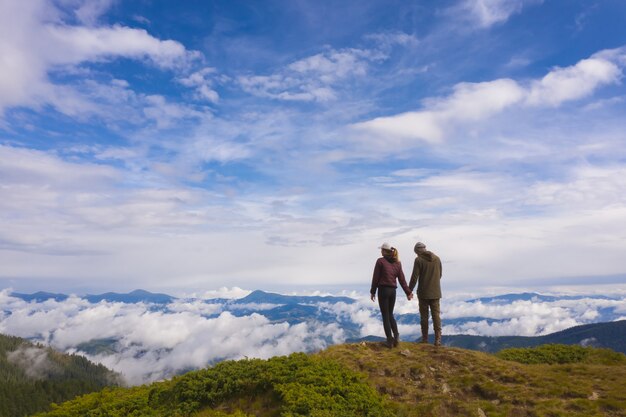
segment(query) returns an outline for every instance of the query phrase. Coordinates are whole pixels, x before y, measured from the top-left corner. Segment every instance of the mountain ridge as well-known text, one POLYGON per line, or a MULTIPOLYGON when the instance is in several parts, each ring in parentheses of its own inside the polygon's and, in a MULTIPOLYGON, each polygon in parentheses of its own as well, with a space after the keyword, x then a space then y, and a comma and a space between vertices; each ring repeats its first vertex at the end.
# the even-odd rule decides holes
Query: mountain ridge
MULTIPOLYGON (((626 354, 626 320, 619 321, 594 323, 576 326, 556 332, 540 336, 491 336, 469 335, 442 335, 442 343, 448 347, 454 347, 491 353, 495 353, 503 349, 514 348, 525 348, 548 344, 578 345, 609 349, 626 354)), ((348 339, 348 343, 383 341, 384 337, 369 335, 364 337, 348 339)), ((433 340, 435 336, 431 334, 429 339, 433 340)))
POLYGON ((503 349, 517 347, 532 347, 547 344, 555 343, 571 345, 571 344, 607 348, 626 354, 626 319, 617 321, 586 324, 572 327, 546 335, 529 337, 530 336, 492 336, 444 335, 443 343, 449 346, 489 352, 496 352, 503 349))

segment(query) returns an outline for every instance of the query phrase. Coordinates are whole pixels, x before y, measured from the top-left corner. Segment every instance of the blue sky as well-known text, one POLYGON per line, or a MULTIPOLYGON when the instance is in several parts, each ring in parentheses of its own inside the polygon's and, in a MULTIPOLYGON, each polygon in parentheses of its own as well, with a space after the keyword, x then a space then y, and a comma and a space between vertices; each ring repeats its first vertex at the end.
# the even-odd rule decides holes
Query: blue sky
POLYGON ((94 0, 20 1, 1 0, 0 13, 0 286, 21 290, 87 291, 145 289, 183 293, 232 286, 281 290, 367 288, 380 243, 388 241, 399 248, 406 274, 411 274, 413 244, 420 239, 443 258, 446 291, 477 291, 494 287, 541 288, 591 284, 590 289, 626 287, 626 135, 625 131, 626 5, 623 1, 475 0, 441 1, 198 1, 178 2, 94 0))

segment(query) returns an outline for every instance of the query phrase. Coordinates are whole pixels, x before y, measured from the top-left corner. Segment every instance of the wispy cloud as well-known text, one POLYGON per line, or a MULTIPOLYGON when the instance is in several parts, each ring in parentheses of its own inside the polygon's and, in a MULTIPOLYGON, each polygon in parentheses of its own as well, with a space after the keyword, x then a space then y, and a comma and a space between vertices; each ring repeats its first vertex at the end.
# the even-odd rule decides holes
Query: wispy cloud
POLYGON ((336 99, 342 83, 366 76, 371 62, 379 62, 387 58, 386 49, 395 44, 407 44, 414 38, 408 35, 404 38, 400 35, 385 35, 379 34, 373 38, 381 47, 370 49, 349 48, 340 50, 332 49, 295 61, 283 68, 270 75, 244 75, 238 77, 238 83, 244 91, 257 96, 288 101, 314 101, 323 102, 336 99))
POLYGON ((18 349, 7 353, 7 361, 14 364, 23 369, 27 377, 38 380, 43 380, 49 375, 53 375, 60 370, 58 368, 48 357, 48 352, 45 348, 20 346, 18 349))
POLYGON ((202 100, 206 100, 213 103, 217 103, 219 99, 219 94, 212 87, 213 82, 211 78, 215 73, 216 69, 212 67, 206 67, 185 77, 180 78, 179 81, 182 85, 189 87, 195 88, 197 97, 202 100))
MULTIPOLYGON (((118 25, 110 26, 86 26, 70 25, 64 22, 62 13, 51 4, 41 0, 37 0, 24 4, 5 2, 0 7, 0 54, 5 57, 0 67, 3 76, 0 82, 0 115, 8 108, 19 106, 39 108, 46 104, 54 106, 57 110, 70 115, 76 114, 79 108, 90 104, 89 96, 83 96, 69 84, 53 80, 53 75, 63 73, 67 68, 114 58, 127 58, 141 60, 163 68, 175 68, 187 65, 189 61, 199 57, 197 52, 187 50, 181 43, 171 40, 159 40, 141 29, 135 29, 118 25), (82 99, 79 105, 71 107, 67 104, 67 94, 82 99)), ((107 8, 110 2, 81 3, 76 12, 82 20, 94 23, 97 15, 107 8)))
POLYGON ((535 4, 542 3, 543 0, 462 0, 459 5, 455 6, 454 11, 466 19, 469 19, 479 27, 483 28, 487 28, 494 25, 504 23, 512 16, 521 12, 523 8, 535 4))
POLYGON ((114 4, 119 0, 80 0, 75 3, 79 6, 74 11, 76 18, 81 22, 87 25, 92 25, 96 24, 101 16, 114 4))

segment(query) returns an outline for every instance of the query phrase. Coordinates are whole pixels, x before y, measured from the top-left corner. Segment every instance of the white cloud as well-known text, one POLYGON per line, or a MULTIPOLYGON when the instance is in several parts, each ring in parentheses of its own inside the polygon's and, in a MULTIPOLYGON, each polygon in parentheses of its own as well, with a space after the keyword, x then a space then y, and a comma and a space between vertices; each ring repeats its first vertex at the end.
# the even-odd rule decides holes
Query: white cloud
MULTIPOLYGON (((121 179, 121 174, 112 167, 101 165, 84 163, 80 164, 67 163, 52 154, 27 148, 22 148, 0 145, 0 158, 4 162, 0 166, 0 171, 5 187, 23 185, 36 183, 42 186, 46 184, 61 188, 69 188, 80 187, 84 189, 97 188, 104 184, 108 184, 121 179), (74 175, 78 169, 83 173, 79 176, 74 175)), ((10 202, 6 199, 2 199, 6 203, 10 202)))
MULTIPOLYGON (((63 22, 61 12, 50 3, 42 0, 34 0, 26 3, 17 1, 4 1, 0 6, 0 55, 4 56, 0 64, 0 71, 3 75, 0 81, 0 115, 8 108, 19 106, 40 107, 45 104, 51 104, 60 111, 72 115, 81 104, 72 110, 63 101, 68 92, 72 95, 78 95, 70 86, 51 81, 50 75, 65 68, 91 62, 123 57, 142 60, 147 59, 158 66, 166 68, 180 67, 196 57, 197 53, 188 51, 180 43, 169 40, 159 40, 150 35, 144 30, 118 26, 70 26, 63 22)), ((98 3, 99 11, 87 11, 86 7, 96 7, 83 2, 77 12, 82 10, 85 19, 90 20, 107 7, 107 2, 98 3)), ((84 102, 89 102, 88 98, 83 97, 84 102)))
POLYGON ((386 58, 385 54, 379 51, 358 49, 353 49, 336 50, 332 49, 291 63, 286 67, 270 75, 250 75, 237 77, 238 83, 244 91, 257 96, 282 100, 309 101, 323 102, 333 100, 337 97, 337 90, 341 82, 345 81, 352 77, 364 77, 367 73, 369 62, 382 60, 386 58))
POLYGON ((578 207, 582 209, 600 209, 612 207, 626 206, 626 197, 622 191, 626 188, 626 166, 603 166, 583 165, 574 167, 566 171, 568 177, 566 181, 539 181, 527 190, 528 201, 540 205, 547 205, 553 207, 578 207))
POLYGON ((523 96, 523 91, 515 81, 504 79, 481 83, 462 83, 455 85, 453 94, 444 98, 433 98, 425 101, 426 111, 409 112, 394 116, 377 118, 370 121, 359 123, 352 126, 358 131, 370 132, 379 137, 386 136, 386 147, 389 140, 394 144, 402 148, 402 140, 423 140, 429 142, 437 142, 443 139, 451 124, 481 120, 499 112, 519 101, 523 96))
POLYGON ((542 105, 557 106, 565 102, 582 98, 589 95, 601 86, 618 82, 622 74, 622 69, 612 62, 597 58, 591 58, 580 61, 572 67, 554 69, 540 80, 532 82, 527 99, 528 105, 542 105))
POLYGON ((485 28, 501 23, 506 22, 512 15, 520 13, 525 6, 543 2, 540 0, 464 0, 457 8, 457 12, 466 19, 468 16, 479 26, 485 28))
POLYGON ((168 102, 165 97, 158 95, 145 96, 145 107, 143 108, 143 112, 146 118, 154 122, 159 129, 167 128, 173 126, 175 122, 182 119, 191 118, 201 119, 209 116, 203 112, 191 109, 185 105, 168 102))
MULTIPOLYGON (((5 249, 55 253, 81 253, 94 255, 108 252, 105 235, 101 235, 103 230, 136 231, 145 228, 194 227, 205 222, 208 212, 196 206, 202 197, 202 193, 180 188, 165 187, 153 188, 144 184, 147 180, 142 172, 135 174, 101 164, 69 162, 52 153, 5 146, 0 146, 0 156, 4 162, 0 167, 3 183, 0 189, 0 204, 3 221, 7 222, 0 232, 0 241, 5 249), (120 184, 125 184, 128 192, 120 193, 115 191, 120 184)), ((1 256, 9 256, 5 251, 1 256)))
POLYGON ((215 318, 207 318, 207 305, 202 301, 190 301, 176 304, 174 310, 167 312, 153 311, 145 304, 128 304, 101 302, 97 304, 88 304, 83 300, 72 298, 60 303, 51 301, 41 304, 19 302, 3 293, 0 302, 3 309, 11 309, 12 314, 0 320, 0 332, 40 339, 56 348, 70 352, 80 352, 77 348, 80 344, 99 339, 115 339, 118 353, 96 355, 91 358, 121 373, 133 384, 165 378, 183 370, 205 367, 214 361, 247 357, 265 358, 300 351, 318 350, 326 347, 329 342, 339 343, 344 340, 343 331, 336 324, 306 323, 291 325, 287 323, 272 323, 258 313, 238 318, 225 311, 215 318))
MULTIPOLYGON (((374 134, 379 138, 386 136, 388 141, 397 146, 399 141, 418 139, 433 143, 440 141, 444 137, 443 128, 440 122, 439 114, 433 111, 423 111, 419 112, 410 112, 388 117, 379 117, 372 120, 356 124, 353 126, 356 130, 374 134)), ((397 148, 386 143, 383 145, 392 149, 397 148)))
POLYGON ((382 32, 366 35, 366 39, 370 39, 376 42, 385 50, 389 49, 396 45, 407 46, 415 46, 419 44, 419 40, 416 36, 401 32, 382 32))
POLYGON ((324 84, 331 84, 348 76, 365 76, 367 68, 366 60, 372 59, 372 54, 366 51, 355 49, 350 49, 342 51, 330 51, 326 53, 322 53, 299 60, 289 65, 288 68, 294 72, 312 76, 316 78, 324 84))
POLYGON ((509 79, 499 79, 492 81, 477 83, 460 83, 454 86, 451 94, 444 97, 434 97, 423 100, 423 109, 390 116, 381 117, 351 125, 356 141, 360 146, 378 148, 385 147, 388 152, 400 152, 422 141, 433 143, 437 143, 451 136, 460 129, 466 130, 477 123, 494 117, 515 106, 520 109, 539 107, 555 107, 567 102, 586 98, 603 86, 616 83, 621 79, 623 69, 625 65, 623 49, 602 51, 569 67, 552 69, 544 78, 524 83, 509 79))
POLYGON ((45 348, 21 346, 17 349, 7 353, 7 361, 14 364, 23 369, 27 377, 38 380, 45 379, 48 375, 53 374, 60 369, 49 359, 48 352, 45 348))
POLYGON ((226 287, 222 287, 217 290, 207 290, 201 294, 200 298, 204 299, 223 298, 233 299, 242 298, 250 294, 252 292, 249 290, 245 290, 236 286, 231 288, 226 287))
POLYGON ((181 43, 170 40, 162 41, 151 36, 144 29, 135 29, 118 26, 93 28, 59 25, 52 25, 44 27, 43 34, 53 49, 47 57, 51 64, 76 64, 86 61, 105 59, 109 57, 148 58, 158 65, 166 68, 184 64, 184 59, 193 57, 181 43))
POLYGON ((186 77, 180 78, 179 81, 182 85, 196 89, 196 96, 200 99, 208 101, 213 103, 217 103, 219 99, 219 94, 212 87, 213 82, 209 77, 216 72, 215 68, 207 67, 195 72, 186 77))
POLYGON ((112 5, 119 0, 80 0, 76 2, 79 6, 75 9, 74 13, 79 21, 87 25, 92 25, 96 24, 98 20, 112 5))
POLYGON ((446 318, 477 317, 500 320, 492 323, 486 320, 472 321, 458 325, 449 325, 444 328, 444 332, 448 334, 465 334, 495 336, 507 336, 511 335, 530 336, 545 335, 583 324, 592 323, 598 320, 599 316, 598 309, 605 308, 613 308, 616 313, 624 306, 626 300, 622 298, 613 300, 586 298, 571 300, 559 300, 552 302, 526 301, 517 301, 510 304, 499 305, 485 304, 478 302, 460 302, 448 304, 446 310, 446 318))

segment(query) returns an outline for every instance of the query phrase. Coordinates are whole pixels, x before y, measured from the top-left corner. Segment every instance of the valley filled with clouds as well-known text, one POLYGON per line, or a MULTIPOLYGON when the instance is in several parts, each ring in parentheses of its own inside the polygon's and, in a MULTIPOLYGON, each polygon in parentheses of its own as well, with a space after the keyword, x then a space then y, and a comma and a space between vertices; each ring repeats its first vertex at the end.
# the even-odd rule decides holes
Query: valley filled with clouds
MULTIPOLYGON (((14 335, 40 342, 61 351, 81 354, 122 374, 128 383, 134 384, 163 379, 189 370, 202 368, 222 360, 247 358, 263 358, 303 351, 307 352, 320 350, 330 345, 352 341, 369 336, 383 336, 378 304, 370 302, 368 294, 355 293, 322 299, 315 296, 289 296, 276 300, 271 293, 254 292, 233 288, 212 292, 208 298, 173 298, 168 302, 127 302, 102 300, 95 302, 73 295, 63 299, 26 300, 8 290, 0 291, 0 333, 14 335)), ((443 335, 462 334, 492 336, 514 335, 525 336, 545 335, 583 324, 626 319, 626 292, 609 297, 596 295, 544 296, 529 294, 469 299, 455 298, 442 301, 443 335)), ((415 341, 420 333, 417 302, 397 298, 396 315, 402 340, 415 341)))

